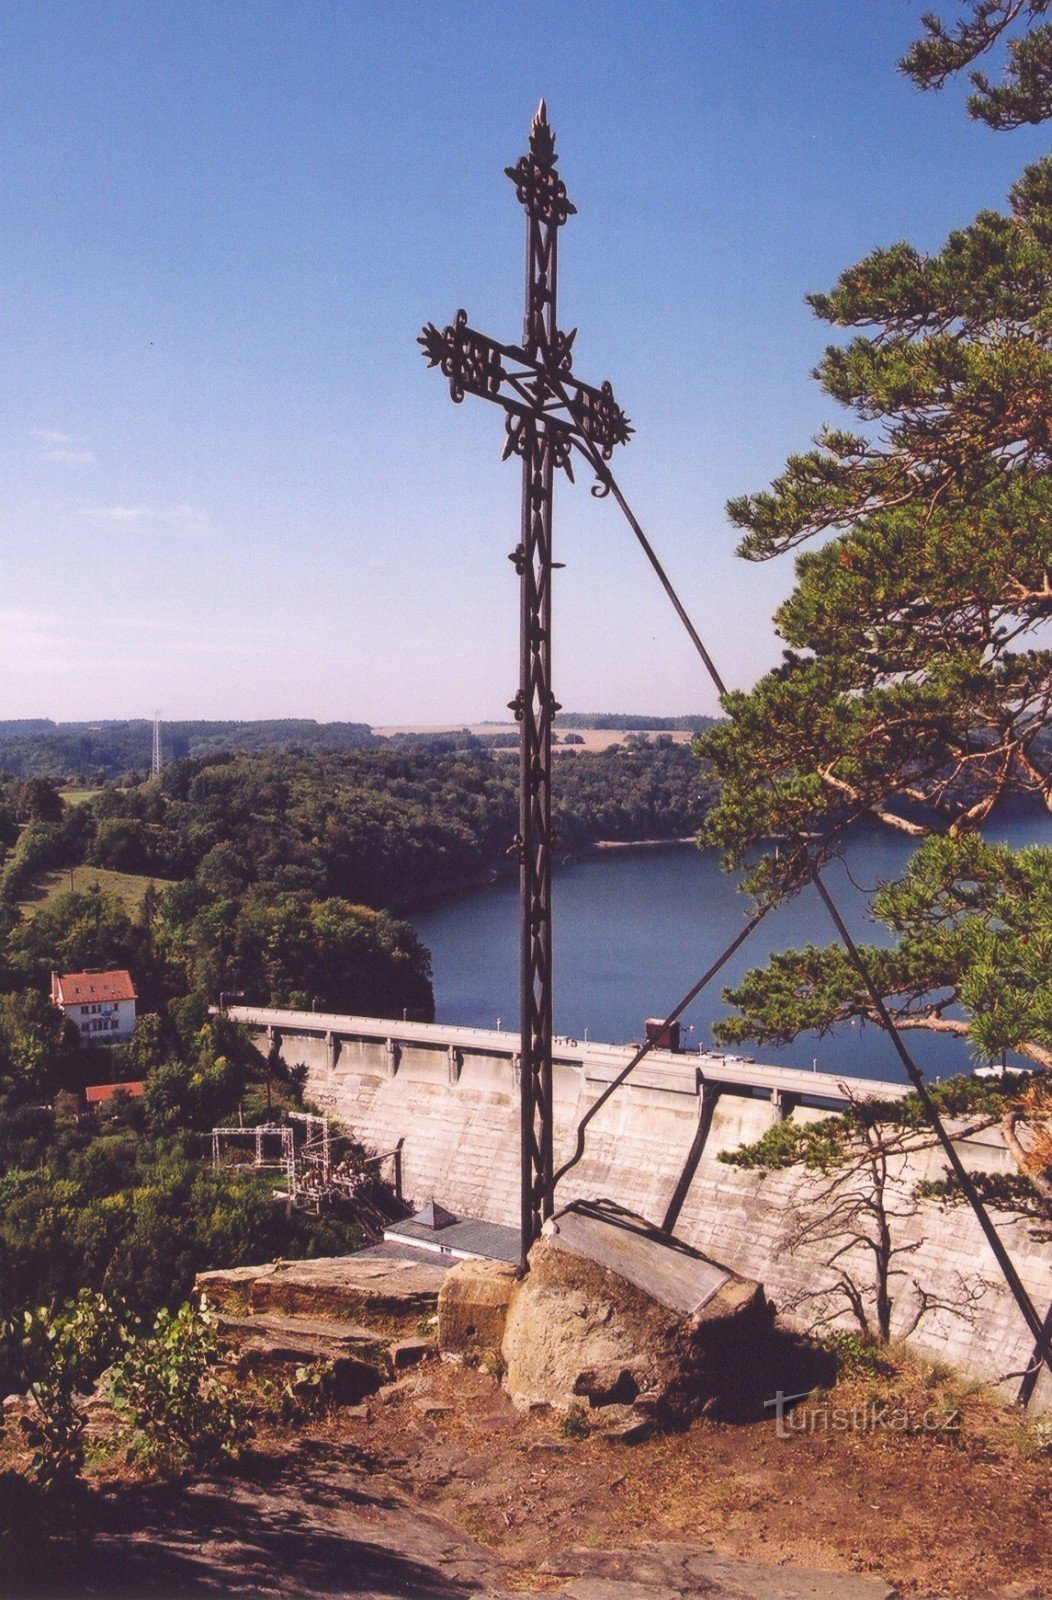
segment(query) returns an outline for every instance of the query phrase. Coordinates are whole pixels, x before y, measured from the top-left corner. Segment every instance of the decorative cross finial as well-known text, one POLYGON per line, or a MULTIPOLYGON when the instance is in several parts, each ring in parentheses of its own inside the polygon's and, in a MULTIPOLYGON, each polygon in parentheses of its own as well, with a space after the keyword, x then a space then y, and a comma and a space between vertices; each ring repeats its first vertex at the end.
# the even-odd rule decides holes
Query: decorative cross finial
POLYGON ((594 464, 593 450, 609 461, 615 447, 628 442, 633 430, 607 381, 597 387, 583 383, 572 372, 575 329, 567 333, 558 328, 555 315, 557 230, 575 211, 556 167, 555 137, 542 98, 532 121, 528 152, 505 170, 527 212, 530 259, 523 344, 503 344, 471 327, 464 309, 443 329, 427 323, 418 339, 430 367, 439 367, 449 382, 451 396, 458 404, 468 392, 495 401, 505 409, 507 436, 503 457, 522 452, 524 423, 542 421, 550 437, 555 464, 572 478, 571 451, 574 445, 594 464))
POLYGON ((565 185, 556 170, 555 135, 548 121, 545 102, 542 98, 532 123, 529 138, 529 153, 521 157, 515 167, 505 167, 505 174, 515 183, 517 198, 534 220, 556 228, 564 224, 570 215, 576 214, 576 207, 569 201, 565 185))

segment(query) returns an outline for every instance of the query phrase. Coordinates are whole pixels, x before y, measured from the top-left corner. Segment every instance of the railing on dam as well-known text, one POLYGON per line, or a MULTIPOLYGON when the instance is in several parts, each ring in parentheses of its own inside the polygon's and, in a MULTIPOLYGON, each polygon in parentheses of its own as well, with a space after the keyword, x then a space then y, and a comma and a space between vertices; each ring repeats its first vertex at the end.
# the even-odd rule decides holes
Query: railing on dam
MULTIPOLYGON (((659 1079, 664 1087, 695 1095, 702 1081, 731 1094, 768 1094, 775 1102, 815 1101, 832 1106, 844 1105, 851 1098, 898 1100, 908 1093, 908 1085, 883 1080, 766 1064, 741 1056, 716 1052, 651 1050, 631 1082, 659 1079)), ((232 1020, 269 1031, 343 1041, 358 1040, 478 1054, 515 1064, 520 1046, 517 1032, 392 1019, 238 1005, 227 1008, 232 1020)), ((553 1062, 581 1070, 589 1080, 608 1083, 630 1060, 636 1046, 558 1037, 553 1041, 553 1062)))

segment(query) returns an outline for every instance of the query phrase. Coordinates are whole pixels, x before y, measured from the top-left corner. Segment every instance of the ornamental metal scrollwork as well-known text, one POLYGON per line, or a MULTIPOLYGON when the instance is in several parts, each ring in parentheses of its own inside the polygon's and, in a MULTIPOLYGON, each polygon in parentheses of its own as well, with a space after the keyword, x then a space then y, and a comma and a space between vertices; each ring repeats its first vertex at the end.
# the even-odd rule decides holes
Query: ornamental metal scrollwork
MULTIPOLYGON (((572 461, 572 437, 565 423, 557 418, 546 416, 539 423, 543 429, 554 468, 565 471, 569 480, 575 482, 572 461)), ((514 454, 524 458, 528 453, 531 440, 531 426, 536 420, 527 413, 509 412, 505 422, 506 437, 501 456, 501 460, 507 460, 514 454)))
POLYGON ((505 167, 505 172, 515 185, 517 198, 532 219, 555 228, 561 226, 578 210, 569 200, 565 183, 555 169, 540 162, 531 154, 521 157, 514 167, 505 167))
POLYGON ((569 480, 574 482, 574 474, 572 464, 572 439, 564 425, 553 419, 548 425, 548 436, 553 465, 557 468, 565 471, 569 480))
POLYGON ((549 365, 551 370, 562 375, 569 375, 572 369, 572 349, 577 332, 575 328, 566 333, 561 330, 556 330, 552 348, 549 355, 549 365))
POLYGON ((583 436, 596 445, 605 460, 609 460, 618 444, 627 444, 634 430, 625 414, 615 400, 610 382, 606 381, 598 390, 582 384, 575 387, 567 396, 568 406, 583 436))
POLYGON ((440 332, 433 323, 426 325, 417 341, 423 348, 430 367, 438 366, 449 382, 451 398, 459 404, 467 391, 489 399, 498 395, 505 375, 500 353, 494 343, 468 326, 466 312, 462 309, 457 312, 453 323, 440 332))
POLYGON ((515 185, 517 198, 532 219, 556 228, 564 224, 570 215, 576 214, 576 207, 569 201, 565 184, 556 170, 555 136, 547 119, 546 108, 542 100, 532 125, 529 140, 529 153, 521 157, 515 166, 505 168, 505 173, 515 185))
POLYGON ((528 441, 524 415, 517 412, 509 412, 505 421, 506 437, 501 457, 502 461, 508 460, 513 453, 522 456, 526 453, 528 441))

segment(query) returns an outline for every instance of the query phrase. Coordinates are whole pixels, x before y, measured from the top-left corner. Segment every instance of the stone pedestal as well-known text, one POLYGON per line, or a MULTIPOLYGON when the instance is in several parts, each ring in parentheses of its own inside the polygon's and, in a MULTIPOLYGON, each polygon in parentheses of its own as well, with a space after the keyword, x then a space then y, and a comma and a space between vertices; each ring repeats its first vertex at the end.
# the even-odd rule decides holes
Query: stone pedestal
POLYGON ((450 1269, 441 1288, 438 1301, 438 1338, 440 1351, 447 1354, 500 1356, 503 1343, 507 1310, 517 1283, 517 1274, 514 1266, 492 1261, 465 1260, 450 1269))

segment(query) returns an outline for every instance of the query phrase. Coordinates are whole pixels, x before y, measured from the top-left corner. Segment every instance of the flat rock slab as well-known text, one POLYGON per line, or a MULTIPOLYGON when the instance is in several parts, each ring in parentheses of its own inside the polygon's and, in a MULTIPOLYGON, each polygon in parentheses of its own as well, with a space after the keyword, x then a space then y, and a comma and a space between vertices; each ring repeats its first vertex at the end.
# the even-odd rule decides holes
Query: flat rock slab
POLYGON ((585 1258, 628 1281, 667 1309, 689 1316, 696 1316, 730 1280, 731 1274, 718 1264, 609 1201, 578 1201, 561 1211, 545 1226, 544 1234, 554 1248, 585 1258))
POLYGON ((362 1327, 337 1318, 314 1318, 270 1312, 262 1312, 253 1316, 237 1316, 221 1313, 216 1316, 215 1325, 221 1333, 271 1341, 276 1345, 290 1341, 301 1342, 316 1349, 318 1353, 332 1356, 384 1350, 390 1340, 390 1335, 376 1329, 362 1327))
POLYGON ((225 1269, 199 1274, 194 1289, 202 1304, 233 1315, 246 1316, 271 1311, 300 1316, 361 1322, 384 1333, 415 1330, 418 1322, 435 1314, 445 1268, 426 1262, 372 1257, 350 1256, 225 1269))
MULTIPOLYGON (((188 1485, 126 1486, 107 1491, 97 1508, 97 1522, 45 1593, 76 1597, 105 1596, 109 1600, 206 1600, 321 1600, 355 1596, 357 1600, 522 1600, 522 1574, 513 1580, 499 1556, 412 1501, 390 1478, 364 1475, 347 1463, 341 1450, 303 1440, 279 1464, 260 1463, 254 1475, 200 1480, 188 1485)), ((573 1600, 893 1600, 888 1584, 868 1576, 812 1571, 723 1558, 688 1545, 662 1543, 641 1551, 571 1549, 551 1557, 542 1568, 543 1593, 573 1600)))
POLYGON ((108 1600, 172 1600, 223 1596, 238 1600, 309 1600, 354 1596, 356 1600, 514 1600, 502 1584, 500 1562, 476 1542, 409 1503, 387 1479, 367 1479, 332 1462, 311 1460, 311 1452, 293 1451, 288 1471, 252 1481, 204 1480, 179 1489, 133 1490, 107 1496, 104 1525, 92 1539, 83 1569, 61 1594, 106 1596, 108 1600))
POLYGON ((660 1544, 641 1551, 574 1549, 553 1555, 544 1562, 540 1571, 552 1575, 574 1579, 562 1592, 570 1600, 894 1600, 894 1589, 883 1579, 858 1574, 799 1568, 727 1558, 683 1544, 660 1544))

